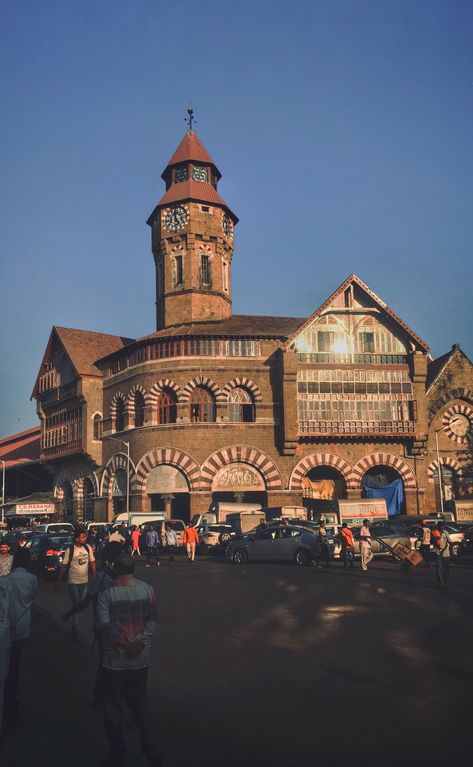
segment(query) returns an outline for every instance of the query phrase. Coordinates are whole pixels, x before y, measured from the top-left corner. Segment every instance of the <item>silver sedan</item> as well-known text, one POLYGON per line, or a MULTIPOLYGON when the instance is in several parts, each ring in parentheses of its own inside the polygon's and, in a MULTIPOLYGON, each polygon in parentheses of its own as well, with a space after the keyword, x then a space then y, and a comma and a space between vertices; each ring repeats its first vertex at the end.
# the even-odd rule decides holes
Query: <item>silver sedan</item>
POLYGON ((292 525, 282 525, 260 532, 247 533, 240 539, 230 542, 225 553, 226 559, 235 564, 243 564, 249 561, 272 561, 289 560, 300 566, 308 565, 319 554, 319 546, 316 536, 310 530, 292 525))

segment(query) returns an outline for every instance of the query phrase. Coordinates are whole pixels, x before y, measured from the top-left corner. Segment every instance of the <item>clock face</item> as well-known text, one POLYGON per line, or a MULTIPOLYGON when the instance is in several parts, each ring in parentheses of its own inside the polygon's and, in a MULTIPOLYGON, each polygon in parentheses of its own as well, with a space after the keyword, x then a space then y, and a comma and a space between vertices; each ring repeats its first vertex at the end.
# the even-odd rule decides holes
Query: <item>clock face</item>
POLYGON ((223 217, 222 221, 222 225, 224 232, 227 237, 227 238, 232 239, 233 237, 233 223, 230 217, 226 214, 224 214, 223 217))
POLYGON ((207 182, 208 178, 208 172, 206 167, 200 166, 194 166, 192 174, 193 179, 202 182, 207 182))
POLYGON ((449 421, 449 426, 451 430, 456 436, 463 437, 467 434, 470 428, 470 421, 468 417, 462 414, 453 414, 449 421))
POLYGON ((165 218, 165 227, 170 231, 176 231, 184 227, 187 223, 188 219, 188 215, 186 209, 182 206, 178 206, 169 210, 165 218))

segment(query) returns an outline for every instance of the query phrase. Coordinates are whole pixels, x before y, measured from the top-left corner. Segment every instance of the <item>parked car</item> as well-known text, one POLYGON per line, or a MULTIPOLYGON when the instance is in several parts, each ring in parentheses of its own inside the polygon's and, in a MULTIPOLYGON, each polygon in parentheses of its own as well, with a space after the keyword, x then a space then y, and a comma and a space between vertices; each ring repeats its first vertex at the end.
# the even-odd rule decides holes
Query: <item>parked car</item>
POLYGON ((35 533, 31 540, 27 544, 35 571, 38 576, 42 576, 46 579, 58 577, 59 572, 63 559, 67 547, 73 544, 74 540, 73 536, 62 536, 50 535, 43 533, 35 533))
POLYGON ((318 541, 314 533, 305 528, 292 525, 282 525, 270 528, 260 533, 247 533, 240 538, 231 541, 226 548, 225 555, 226 560, 239 565, 251 561, 273 561, 284 560, 291 561, 300 566, 308 565, 317 556, 319 549, 318 541))
POLYGON ((465 530, 463 545, 463 553, 468 554, 473 553, 473 526, 471 526, 465 530))
MULTIPOLYGON (((370 526, 371 540, 371 548, 374 555, 388 557, 393 556, 391 549, 399 542, 412 548, 415 548, 415 538, 410 534, 409 529, 402 525, 400 526, 387 520, 384 522, 376 523, 370 526), (387 545, 383 546, 384 541, 387 545)), ((354 533, 354 553, 356 557, 360 555, 360 528, 351 531, 354 533)))
POLYGON ((54 535, 73 535, 75 530, 74 525, 68 522, 56 522, 54 523, 47 523, 41 524, 36 526, 35 533, 42 533, 54 535))
POLYGON ((206 525, 203 525, 197 528, 197 532, 199 536, 200 546, 201 553, 208 553, 209 550, 216 551, 225 547, 226 547, 231 540, 236 537, 236 533, 231 525, 223 524, 210 524, 206 525))

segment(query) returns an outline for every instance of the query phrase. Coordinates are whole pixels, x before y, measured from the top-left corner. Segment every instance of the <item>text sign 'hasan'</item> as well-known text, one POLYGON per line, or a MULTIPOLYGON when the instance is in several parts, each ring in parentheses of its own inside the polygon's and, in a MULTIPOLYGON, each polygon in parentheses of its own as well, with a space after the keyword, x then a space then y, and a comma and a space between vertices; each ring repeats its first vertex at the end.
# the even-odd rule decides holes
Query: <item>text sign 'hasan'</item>
POLYGON ((55 514, 55 507, 54 503, 28 503, 26 504, 15 504, 7 513, 8 516, 23 515, 30 515, 30 516, 46 514, 55 514))
POLYGON ((264 482, 260 474, 246 464, 241 463, 237 463, 222 468, 217 474, 213 483, 213 489, 230 490, 265 490, 264 482))

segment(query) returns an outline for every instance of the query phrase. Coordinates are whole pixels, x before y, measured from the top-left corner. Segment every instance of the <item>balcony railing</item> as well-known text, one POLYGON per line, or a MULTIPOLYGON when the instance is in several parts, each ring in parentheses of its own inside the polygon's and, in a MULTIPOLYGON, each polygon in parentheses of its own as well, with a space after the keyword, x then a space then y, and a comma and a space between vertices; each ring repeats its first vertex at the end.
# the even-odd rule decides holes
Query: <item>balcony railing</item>
POLYGON ((44 460, 65 456, 81 452, 82 450, 82 444, 81 440, 76 440, 70 442, 45 448, 43 446, 40 451, 40 458, 44 460))
POLYGON ((39 395, 39 398, 42 404, 45 405, 53 403, 67 399, 77 395, 77 383, 73 382, 44 392, 39 395))
POLYGON ((323 421, 299 420, 299 436, 350 435, 364 436, 365 435, 411 435, 415 433, 415 421, 323 421))
POLYGON ((299 353, 298 358, 299 362, 304 363, 331 364, 372 364, 376 365, 385 364, 407 364, 408 360, 407 355, 397 354, 354 353, 354 355, 343 353, 299 353))

